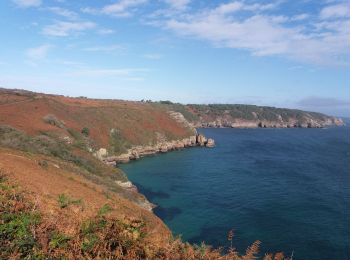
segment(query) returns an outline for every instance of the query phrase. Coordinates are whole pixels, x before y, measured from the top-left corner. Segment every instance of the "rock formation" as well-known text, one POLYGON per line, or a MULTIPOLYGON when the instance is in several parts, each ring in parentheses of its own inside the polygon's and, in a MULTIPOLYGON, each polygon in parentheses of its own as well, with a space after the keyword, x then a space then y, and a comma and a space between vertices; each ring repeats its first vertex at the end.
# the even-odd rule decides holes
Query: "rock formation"
POLYGON ((165 153, 170 151, 179 150, 190 147, 194 147, 198 146, 211 148, 215 146, 215 141, 212 139, 207 139, 203 134, 198 134, 195 136, 191 136, 182 140, 168 141, 161 142, 154 145, 144 146, 136 146, 128 150, 128 152, 117 156, 109 156, 104 153, 104 148, 102 148, 97 152, 95 154, 96 157, 102 160, 106 163, 112 165, 123 163, 127 163, 132 160, 136 160, 143 157, 160 153, 165 153), (104 154, 104 157, 100 155, 104 154))
POLYGON ((195 123, 193 127, 202 128, 240 128, 244 129, 251 128, 321 128, 333 126, 343 126, 345 122, 338 118, 330 118, 323 120, 317 120, 312 118, 308 118, 301 122, 297 120, 291 119, 287 122, 283 121, 252 120, 248 120, 238 119, 230 120, 219 117, 216 120, 211 122, 201 121, 195 123))

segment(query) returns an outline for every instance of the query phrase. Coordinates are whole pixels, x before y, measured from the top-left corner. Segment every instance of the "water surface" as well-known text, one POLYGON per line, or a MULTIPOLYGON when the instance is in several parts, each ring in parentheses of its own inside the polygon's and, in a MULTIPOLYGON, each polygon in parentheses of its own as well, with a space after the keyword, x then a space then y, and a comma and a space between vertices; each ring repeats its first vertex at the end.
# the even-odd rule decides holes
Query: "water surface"
POLYGON ((234 245, 242 252, 255 240, 262 240, 262 251, 283 251, 289 255, 294 251, 294 259, 349 259, 350 253, 350 127, 323 129, 253 129, 249 130, 229 129, 200 129, 199 131, 216 140, 217 146, 213 149, 193 148, 150 157, 121 166, 129 178, 150 201, 158 205, 155 212, 169 227, 175 235, 181 234, 184 240, 195 243, 205 242, 217 246, 228 246, 227 234, 230 229, 235 229, 234 245))

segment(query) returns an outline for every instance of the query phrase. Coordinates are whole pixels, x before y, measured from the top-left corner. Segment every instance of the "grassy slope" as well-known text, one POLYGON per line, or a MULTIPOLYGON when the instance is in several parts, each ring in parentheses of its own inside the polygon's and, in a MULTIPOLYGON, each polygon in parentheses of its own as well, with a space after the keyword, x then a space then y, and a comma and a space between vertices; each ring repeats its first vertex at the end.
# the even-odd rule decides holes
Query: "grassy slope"
POLYGON ((294 109, 288 109, 271 107, 250 105, 234 104, 217 104, 201 105, 195 104, 183 105, 176 103, 166 102, 156 102, 152 104, 156 107, 162 107, 165 109, 171 110, 182 113, 187 120, 192 123, 205 122, 207 123, 212 122, 220 118, 230 121, 238 120, 249 121, 261 121, 274 122, 282 120, 284 122, 292 121, 296 120, 297 124, 307 123, 309 119, 322 122, 329 119, 333 120, 335 118, 321 113, 311 112, 294 109))
POLYGON ((310 117, 316 120, 324 120, 331 117, 329 117, 321 113, 309 112, 293 109, 287 109, 271 107, 264 107, 252 105, 227 105, 224 104, 220 105, 188 105, 188 108, 195 114, 204 118, 208 120, 214 120, 218 116, 222 116, 227 115, 232 119, 255 120, 278 121, 281 115, 282 120, 286 122, 290 119, 294 119, 298 120, 302 123, 305 118, 310 117))
MULTIPOLYGON (((121 188, 116 182, 127 180, 123 172, 103 164, 92 155, 91 151, 104 147, 115 153, 122 152, 131 145, 145 145, 155 143, 159 136, 165 137, 169 140, 187 138, 192 132, 169 117, 167 110, 179 111, 191 121, 196 120, 196 115, 185 106, 109 100, 96 100, 37 94, 29 92, 6 90, 0 90, 0 172, 8 177, 11 182, 5 184, 1 177, 0 238, 0 258, 30 256, 72 257, 72 253, 80 257, 103 257, 121 256, 131 259, 148 257, 162 259, 221 259, 221 254, 204 246, 193 247, 178 240, 174 241, 169 240, 170 232, 156 216, 132 202, 144 202, 144 197, 133 190, 121 188), (17 189, 13 189, 12 183, 18 184, 21 191, 17 194, 17 189), (102 211, 108 211, 108 218, 98 213, 102 211), (89 232, 85 232, 86 227, 84 223, 88 223, 89 232), (82 133, 83 128, 90 130, 82 133)), ((247 251, 248 256, 243 259, 252 259, 257 249, 257 243, 247 251)), ((239 259, 233 249, 224 259, 239 259)))
MULTIPOLYGON (((123 153, 130 145, 146 145, 157 142, 159 135, 169 140, 187 137, 190 133, 190 129, 185 128, 170 118, 166 110, 142 103, 111 100, 95 100, 83 98, 69 98, 61 96, 47 95, 23 91, 8 90, 0 89, 0 146, 13 151, 22 151, 31 156, 47 156, 45 163, 50 162, 66 167, 71 174, 83 177, 87 180, 103 187, 109 192, 141 205, 147 203, 145 197, 133 189, 123 188, 117 182, 127 182, 125 174, 119 169, 108 166, 95 158, 93 152, 103 147, 108 149, 111 154, 123 153), (85 133, 81 133, 84 128, 89 130, 85 133)), ((23 168, 23 176, 30 174, 23 168)))
MULTIPOLYGON (((214 250, 203 244, 199 246, 193 246, 178 239, 169 239, 169 234, 161 222, 155 223, 146 218, 149 212, 143 212, 136 208, 132 208, 128 203, 113 197, 105 198, 103 194, 99 193, 98 187, 77 178, 71 179, 68 174, 62 172, 54 176, 64 182, 55 184, 49 182, 45 174, 52 174, 49 169, 39 169, 33 158, 28 158, 22 154, 9 151, 1 151, 8 154, 7 160, 17 157, 20 166, 5 170, 2 163, 0 170, 0 259, 7 259, 227 259, 248 260, 256 258, 260 242, 255 242, 247 250, 244 256, 239 256, 237 252, 231 247, 225 255, 218 250, 214 250), (20 169, 21 165, 34 172, 35 178, 42 174, 40 181, 47 185, 47 189, 35 181, 27 181, 25 186, 18 186, 17 181, 25 177, 20 169), (121 214, 121 210, 125 207, 129 210, 128 214, 121 214)), ((283 254, 276 254, 275 259, 283 259, 283 254)), ((264 259, 273 259, 273 255, 267 255, 264 259)))
POLYGON ((22 92, 16 93, 11 90, 2 90, 0 93, 0 125, 9 125, 30 135, 36 135, 45 132, 55 133, 58 135, 72 137, 72 132, 79 133, 85 127, 90 128, 90 136, 92 148, 109 148, 114 152, 122 152, 131 145, 147 145, 157 142, 157 136, 163 136, 169 140, 182 139, 190 135, 190 130, 185 128, 177 123, 166 113, 166 109, 162 108, 158 108, 146 103, 125 101, 109 100, 96 100, 80 98, 71 98, 60 96, 44 95, 28 92, 22 92), (48 124, 44 119, 47 115, 52 115, 65 125, 63 128, 48 124), (117 140, 113 140, 111 136, 111 129, 118 133, 117 140), (111 147, 112 143, 117 143, 119 147, 111 147))

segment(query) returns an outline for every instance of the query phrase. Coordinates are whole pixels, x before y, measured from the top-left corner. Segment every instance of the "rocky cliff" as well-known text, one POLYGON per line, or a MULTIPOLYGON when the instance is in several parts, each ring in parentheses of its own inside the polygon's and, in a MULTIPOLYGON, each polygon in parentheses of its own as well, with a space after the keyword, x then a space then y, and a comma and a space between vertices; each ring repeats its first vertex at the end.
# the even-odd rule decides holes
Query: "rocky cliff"
POLYGON ((72 163, 79 168, 79 174, 96 183, 103 185, 106 189, 123 197, 147 210, 151 210, 153 206, 143 195, 139 194, 135 186, 130 183, 124 173, 116 167, 109 167, 102 162, 113 165, 149 155, 196 146, 214 147, 214 141, 197 134, 196 130, 193 126, 181 113, 157 107, 150 103, 115 100, 104 100, 90 99, 82 97, 74 98, 56 95, 49 95, 20 90, 0 89, 0 146, 21 151, 49 156, 72 163))
POLYGON ((251 105, 186 105, 185 107, 192 115, 188 118, 193 127, 212 127, 219 128, 223 127, 238 128, 320 128, 332 126, 340 126, 344 125, 343 119, 325 115, 320 113, 310 112, 293 109, 288 109, 269 107, 262 107, 251 105))
POLYGON ((212 138, 207 139, 204 135, 200 134, 195 135, 197 136, 191 136, 182 140, 170 141, 166 141, 158 143, 154 145, 144 146, 136 146, 128 150, 128 152, 121 155, 113 156, 109 156, 105 153, 102 157, 100 153, 96 154, 97 157, 102 160, 106 163, 112 165, 116 165, 120 163, 127 163, 131 160, 136 160, 141 158, 147 156, 153 155, 159 153, 165 153, 176 150, 180 150, 185 148, 194 147, 198 146, 211 148, 215 146, 215 142, 212 138))

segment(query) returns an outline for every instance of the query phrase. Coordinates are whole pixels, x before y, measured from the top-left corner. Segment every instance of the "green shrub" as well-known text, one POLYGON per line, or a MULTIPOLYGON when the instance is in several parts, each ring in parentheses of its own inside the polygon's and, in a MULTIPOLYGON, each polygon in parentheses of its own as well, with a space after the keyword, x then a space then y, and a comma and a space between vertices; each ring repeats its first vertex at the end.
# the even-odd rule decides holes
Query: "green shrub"
POLYGON ((107 204, 106 203, 103 207, 102 206, 98 212, 98 215, 101 216, 102 216, 112 211, 112 208, 107 204))
POLYGON ((56 116, 50 114, 48 115, 47 115, 43 118, 44 122, 57 127, 60 128, 65 128, 65 126, 64 122, 63 122, 56 118, 56 116))
POLYGON ((60 194, 58 197, 58 201, 60 208, 64 208, 68 207, 68 206, 73 204, 75 205, 79 205, 83 202, 82 201, 81 199, 76 200, 72 199, 68 196, 64 194, 60 194))
POLYGON ((68 245, 67 244, 71 238, 67 236, 64 234, 60 233, 56 231, 54 231, 51 235, 49 244, 50 248, 54 249, 57 248, 64 248, 68 245))
POLYGON ((48 162, 45 160, 41 160, 38 162, 39 166, 40 166, 45 169, 49 168, 48 167, 48 162))
POLYGON ((108 151, 112 154, 121 154, 127 151, 127 149, 131 147, 130 143, 123 137, 120 130, 116 129, 112 129, 110 133, 110 151, 108 151))
POLYGON ((89 136, 90 134, 90 129, 86 127, 84 127, 81 131, 82 134, 86 136, 89 136))

